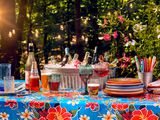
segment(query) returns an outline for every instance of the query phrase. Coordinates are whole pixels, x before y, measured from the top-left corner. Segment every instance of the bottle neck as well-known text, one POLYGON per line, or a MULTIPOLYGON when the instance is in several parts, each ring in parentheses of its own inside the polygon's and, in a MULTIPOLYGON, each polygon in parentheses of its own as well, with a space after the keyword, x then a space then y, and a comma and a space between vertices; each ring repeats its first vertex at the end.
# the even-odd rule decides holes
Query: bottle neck
POLYGON ((79 55, 75 53, 73 59, 74 60, 78 60, 79 55))
POLYGON ((69 55, 69 48, 65 48, 65 55, 69 55))
POLYGON ((36 61, 34 61, 32 62, 31 71, 31 76, 39 76, 38 71, 37 65, 36 61))

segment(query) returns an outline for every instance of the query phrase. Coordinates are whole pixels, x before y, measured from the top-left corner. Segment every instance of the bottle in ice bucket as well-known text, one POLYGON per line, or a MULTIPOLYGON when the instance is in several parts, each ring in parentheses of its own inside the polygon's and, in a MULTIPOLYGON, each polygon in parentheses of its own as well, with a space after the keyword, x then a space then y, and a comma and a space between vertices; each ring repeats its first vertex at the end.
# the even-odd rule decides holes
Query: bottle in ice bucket
POLYGON ((25 86, 26 90, 29 90, 29 80, 31 69, 32 61, 35 61, 34 50, 34 48, 33 43, 29 43, 29 47, 28 50, 29 52, 27 60, 25 66, 25 86))
POLYGON ((81 65, 86 66, 88 63, 89 65, 89 62, 90 52, 86 52, 83 60, 81 64, 81 65))
POLYGON ((40 78, 38 73, 37 62, 36 61, 32 61, 31 71, 30 75, 29 84, 30 82, 29 87, 29 88, 31 92, 38 92, 39 90, 39 80, 40 78))
POLYGON ((64 56, 62 61, 60 65, 63 67, 64 65, 71 62, 72 60, 71 56, 69 52, 69 48, 67 46, 65 49, 65 56, 64 56))
POLYGON ((98 48, 97 45, 94 50, 94 52, 92 60, 92 64, 95 64, 99 62, 98 59, 98 50, 97 52, 98 48))

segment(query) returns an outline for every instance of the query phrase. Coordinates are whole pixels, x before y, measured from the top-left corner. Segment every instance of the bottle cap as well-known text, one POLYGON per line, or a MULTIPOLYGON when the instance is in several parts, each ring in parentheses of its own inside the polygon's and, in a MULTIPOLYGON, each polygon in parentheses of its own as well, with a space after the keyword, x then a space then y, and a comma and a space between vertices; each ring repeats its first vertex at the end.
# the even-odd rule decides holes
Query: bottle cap
POLYGON ((34 48, 33 43, 29 43, 29 52, 33 52, 34 49, 32 48, 34 48))
POLYGON ((94 53, 98 52, 97 51, 97 48, 99 47, 95 46, 94 53))

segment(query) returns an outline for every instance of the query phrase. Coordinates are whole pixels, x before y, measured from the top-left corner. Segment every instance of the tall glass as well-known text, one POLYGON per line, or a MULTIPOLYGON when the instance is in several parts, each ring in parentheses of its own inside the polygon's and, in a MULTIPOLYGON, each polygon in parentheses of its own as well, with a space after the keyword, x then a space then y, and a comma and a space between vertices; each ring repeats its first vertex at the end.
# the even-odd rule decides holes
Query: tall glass
POLYGON ((4 85, 3 78, 6 76, 11 76, 11 64, 7 63, 1 63, 0 66, 0 91, 4 91, 4 85))
POLYGON ((41 83, 42 91, 44 92, 49 91, 49 76, 53 75, 51 74, 53 73, 49 70, 42 70, 41 73, 41 83))
POLYGON ((4 80, 2 79, 6 76, 11 76, 11 64, 7 63, 1 63, 0 66, 0 80, 4 80))
POLYGON ((4 79, 4 92, 7 93, 14 93, 15 91, 15 85, 14 80, 14 76, 5 76, 4 79))

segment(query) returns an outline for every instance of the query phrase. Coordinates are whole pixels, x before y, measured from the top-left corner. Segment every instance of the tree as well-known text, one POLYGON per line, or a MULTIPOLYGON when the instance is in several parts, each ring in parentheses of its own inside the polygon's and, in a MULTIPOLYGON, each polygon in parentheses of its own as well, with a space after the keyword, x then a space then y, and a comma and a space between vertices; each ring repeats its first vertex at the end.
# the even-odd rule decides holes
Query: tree
POLYGON ((12 72, 14 72, 15 68, 16 60, 15 62, 16 58, 16 54, 17 42, 14 35, 15 33, 16 27, 15 10, 15 0, 0 0, 0 26, 1 42, 1 54, 3 54, 2 59, 1 57, 0 62, 11 63, 12 65, 12 72))

